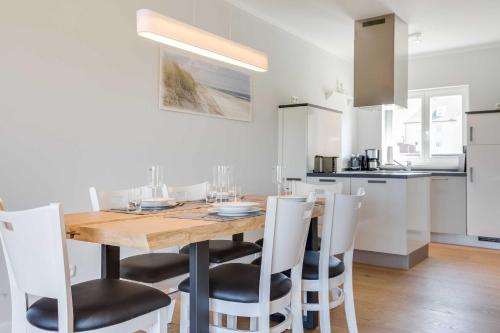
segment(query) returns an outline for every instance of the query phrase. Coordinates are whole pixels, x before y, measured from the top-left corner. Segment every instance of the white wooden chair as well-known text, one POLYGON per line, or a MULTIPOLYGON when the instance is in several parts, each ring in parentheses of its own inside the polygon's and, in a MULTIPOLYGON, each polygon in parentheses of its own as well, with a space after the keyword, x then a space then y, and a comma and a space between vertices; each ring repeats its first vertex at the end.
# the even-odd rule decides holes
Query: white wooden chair
MULTIPOLYGON (((261 251, 261 246, 255 244, 251 242, 229 240, 223 239, 209 240, 209 259, 211 264, 214 265, 236 261, 250 262, 258 256, 261 251)), ((167 187, 168 194, 169 196, 181 201, 192 201, 205 200, 209 182, 204 182, 202 183, 188 186, 176 187, 167 187)), ((180 253, 189 254, 189 246, 184 246, 180 251, 180 253)))
MULTIPOLYGON (((311 194, 306 203, 282 198, 274 197, 268 197, 267 205, 262 266, 240 263, 223 264, 211 269, 209 275, 210 309, 214 314, 214 323, 210 328, 211 332, 219 333, 240 332, 235 325, 237 317, 251 317, 250 331, 269 332, 283 332, 291 326, 294 332, 303 332, 301 306, 301 288, 300 284, 303 258, 307 234, 314 205, 314 194, 311 194), (285 316, 285 320, 270 329, 269 315, 273 313, 281 313, 285 316), (221 319, 223 314, 227 315, 227 327, 223 327, 221 319), (291 269, 291 279, 282 273, 291 269)), ((181 306, 180 333, 186 333, 189 328, 189 278, 178 285, 181 292, 181 306)))
MULTIPOLYGON (((342 193, 343 187, 343 183, 327 184, 312 184, 299 181, 294 181, 291 183, 292 195, 306 196, 310 194, 308 193, 314 192, 319 199, 324 198, 324 194, 327 192, 334 193, 342 193)), ((263 248, 263 238, 256 240, 255 243, 263 248)), ((318 221, 322 223, 323 217, 320 217, 318 221)))
POLYGON ((358 223, 358 215, 365 192, 361 187, 356 195, 335 194, 330 192, 325 193, 325 206, 321 248, 319 252, 307 251, 304 257, 304 263, 302 275, 302 292, 319 292, 319 303, 307 303, 306 299, 302 307, 304 311, 320 311, 320 329, 322 333, 331 333, 330 316, 330 310, 345 302, 345 311, 348 327, 350 333, 357 333, 357 327, 354 302, 352 277, 354 244, 356 231, 358 223), (342 262, 334 256, 343 254, 342 262))
POLYGON ((60 204, 52 204, 45 207, 30 210, 15 212, 0 211, 0 236, 7 265, 12 298, 12 333, 56 331, 66 333, 83 331, 97 333, 130 332, 141 330, 156 333, 164 332, 166 325, 166 308, 170 302, 169 297, 156 289, 130 282, 109 279, 93 280, 71 286, 62 210, 60 204), (29 296, 42 297, 30 305, 27 301, 29 296))
POLYGON ((173 187, 174 186, 167 186, 167 190, 168 196, 174 198, 179 201, 198 201, 206 199, 206 195, 208 188, 209 182, 204 182, 202 183, 193 185, 173 187))
MULTIPOLYGON (((170 249, 176 253, 153 252, 134 255, 121 259, 120 264, 120 275, 122 279, 141 283, 159 289, 169 294, 172 299, 172 304, 168 308, 168 313, 167 322, 171 323, 173 316, 177 294, 177 287, 180 281, 184 280, 189 275, 189 256, 185 254, 179 254, 179 248, 170 249)), ((123 190, 103 192, 98 192, 93 186, 89 190, 93 211, 97 211, 115 208, 122 208, 127 206, 129 190, 123 190)), ((144 198, 151 197, 150 187, 143 187, 142 193, 144 198)), ((168 194, 165 187, 163 193, 166 198, 168 194)))

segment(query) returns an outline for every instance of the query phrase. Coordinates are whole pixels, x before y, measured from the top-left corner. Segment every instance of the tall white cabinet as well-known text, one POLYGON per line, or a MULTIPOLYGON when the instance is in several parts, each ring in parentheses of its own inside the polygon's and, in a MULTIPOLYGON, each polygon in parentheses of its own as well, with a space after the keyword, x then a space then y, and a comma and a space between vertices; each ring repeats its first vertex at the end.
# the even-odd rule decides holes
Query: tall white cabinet
POLYGON ((468 174, 467 185, 467 234, 473 236, 480 236, 500 238, 500 111, 471 112, 467 114, 468 134, 467 161, 468 174))
POLYGON ((341 151, 342 143, 341 139, 342 133, 342 112, 335 110, 311 104, 306 103, 302 104, 280 105, 279 110, 279 163, 285 167, 285 173, 287 178, 304 181, 306 182, 307 172, 313 170, 314 166, 314 156, 316 155, 341 157, 341 151))

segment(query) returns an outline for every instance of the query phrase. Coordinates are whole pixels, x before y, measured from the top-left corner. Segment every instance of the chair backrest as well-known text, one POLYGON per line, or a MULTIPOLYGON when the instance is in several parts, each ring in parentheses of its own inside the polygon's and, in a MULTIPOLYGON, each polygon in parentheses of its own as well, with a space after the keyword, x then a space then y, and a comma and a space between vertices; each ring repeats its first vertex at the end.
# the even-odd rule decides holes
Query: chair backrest
POLYGON ((325 199, 325 204, 322 235, 322 243, 320 257, 327 257, 334 255, 344 253, 353 249, 354 245, 356 231, 358 224, 358 217, 365 191, 361 187, 355 195, 351 195, 327 193, 325 199))
POLYGON ((262 254, 262 268, 269 266, 269 272, 272 274, 285 271, 301 263, 304 252, 306 240, 312 212, 314 205, 314 195, 310 195, 305 203, 291 199, 275 197, 268 197, 264 235, 264 246, 262 254))
POLYGON ((0 236, 11 282, 15 282, 16 289, 24 294, 53 298, 71 304, 70 276, 68 266, 67 250, 65 238, 65 228, 60 204, 53 204, 40 208, 16 212, 0 211, 0 236))
POLYGON ((318 198, 322 198, 326 192, 338 193, 342 193, 342 183, 315 184, 308 183, 299 181, 293 181, 291 185, 292 189, 292 193, 295 195, 307 195, 311 192, 315 192, 318 198))
POLYGON ((185 186, 174 187, 168 186, 167 188, 168 196, 173 198, 179 201, 192 201, 205 200, 209 182, 204 182, 202 183, 193 185, 185 186))
MULTIPOLYGON (((127 207, 132 189, 109 191, 98 192, 95 187, 90 187, 89 190, 90 198, 93 211, 97 211, 111 209, 123 208, 127 207)), ((152 191, 151 187, 147 186, 140 187, 141 191, 141 198, 152 198, 152 191)), ((166 186, 163 186, 162 193, 164 197, 168 197, 166 186)))

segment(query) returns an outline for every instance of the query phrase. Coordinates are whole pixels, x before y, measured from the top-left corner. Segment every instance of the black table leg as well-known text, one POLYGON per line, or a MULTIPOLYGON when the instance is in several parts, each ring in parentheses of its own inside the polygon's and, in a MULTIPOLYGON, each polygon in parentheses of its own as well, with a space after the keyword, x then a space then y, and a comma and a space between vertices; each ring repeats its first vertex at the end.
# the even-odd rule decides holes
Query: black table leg
POLYGON ((191 243, 190 246, 189 257, 190 279, 190 333, 209 333, 209 281, 208 277, 209 263, 209 241, 203 241, 196 243, 191 243))
MULTIPOLYGON (((320 248, 318 230, 318 218, 312 218, 308 234, 306 246, 306 250, 318 251, 320 248)), ((308 311, 304 319, 303 324, 304 328, 309 329, 314 329, 318 327, 319 321, 319 315, 317 311, 308 311)), ((317 292, 307 292, 307 303, 318 303, 319 299, 317 298, 319 297, 317 292)))
POLYGON ((101 247, 101 278, 108 279, 120 279, 120 247, 116 246, 106 245, 102 244, 101 247))
POLYGON ((232 235, 232 240, 235 241, 240 241, 240 242, 244 241, 244 234, 242 233, 238 233, 240 234, 236 234, 232 235))

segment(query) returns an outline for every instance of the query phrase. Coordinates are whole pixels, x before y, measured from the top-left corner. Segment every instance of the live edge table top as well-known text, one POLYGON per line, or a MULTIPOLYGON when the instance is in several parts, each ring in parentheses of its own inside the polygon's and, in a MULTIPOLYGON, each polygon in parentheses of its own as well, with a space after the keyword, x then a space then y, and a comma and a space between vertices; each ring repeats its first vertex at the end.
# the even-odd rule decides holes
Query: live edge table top
MULTIPOLYGON (((67 233, 69 238, 87 242, 125 247, 129 247, 148 250, 154 250, 193 243, 246 232, 262 229, 265 223, 265 215, 254 216, 223 222, 171 217, 183 213, 205 212, 208 207, 199 207, 201 208, 147 215, 139 215, 111 212, 88 212, 69 214, 65 214, 64 219, 67 233)), ((266 204, 266 196, 246 196, 245 201, 258 201, 263 209, 266 204)), ((322 206, 316 206, 313 213, 313 217, 322 216, 322 206)))

